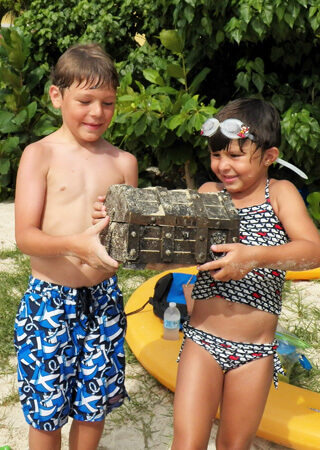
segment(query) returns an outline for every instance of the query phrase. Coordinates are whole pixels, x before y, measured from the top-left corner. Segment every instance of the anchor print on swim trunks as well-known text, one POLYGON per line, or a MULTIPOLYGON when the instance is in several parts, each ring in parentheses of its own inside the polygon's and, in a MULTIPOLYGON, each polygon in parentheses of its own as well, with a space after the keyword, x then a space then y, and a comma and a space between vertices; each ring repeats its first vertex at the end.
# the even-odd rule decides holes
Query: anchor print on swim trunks
POLYGON ((21 301, 15 324, 15 344, 18 355, 18 386, 24 414, 27 422, 35 428, 50 431, 60 428, 67 422, 68 416, 89 422, 99 421, 114 408, 121 405, 127 395, 124 385, 125 358, 123 345, 126 326, 126 319, 123 309, 122 295, 118 287, 115 276, 93 287, 75 289, 53 284, 30 277, 29 287, 21 301), (80 293, 84 295, 88 304, 84 309, 79 301, 80 293))

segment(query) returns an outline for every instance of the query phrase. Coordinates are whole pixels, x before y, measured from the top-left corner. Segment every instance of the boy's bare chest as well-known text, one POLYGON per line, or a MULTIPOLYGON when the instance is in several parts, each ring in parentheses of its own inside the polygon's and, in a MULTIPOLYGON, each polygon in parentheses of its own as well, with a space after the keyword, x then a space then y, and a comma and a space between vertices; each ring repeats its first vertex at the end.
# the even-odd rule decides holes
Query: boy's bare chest
POLYGON ((106 165, 105 160, 101 159, 97 161, 88 159, 84 160, 78 159, 66 158, 63 160, 54 160, 51 162, 46 181, 47 187, 45 209, 42 226, 44 231, 54 234, 62 234, 80 232, 91 225, 91 214, 93 210, 93 204, 97 200, 99 195, 105 195, 110 185, 117 183, 120 177, 112 162, 106 165))
POLYGON ((47 175, 47 187, 48 193, 68 198, 80 197, 84 194, 87 199, 88 193, 92 195, 95 201, 97 195, 102 195, 106 193, 110 185, 122 182, 122 178, 120 173, 111 159, 105 158, 97 157, 95 158, 67 158, 62 161, 53 160, 47 175))

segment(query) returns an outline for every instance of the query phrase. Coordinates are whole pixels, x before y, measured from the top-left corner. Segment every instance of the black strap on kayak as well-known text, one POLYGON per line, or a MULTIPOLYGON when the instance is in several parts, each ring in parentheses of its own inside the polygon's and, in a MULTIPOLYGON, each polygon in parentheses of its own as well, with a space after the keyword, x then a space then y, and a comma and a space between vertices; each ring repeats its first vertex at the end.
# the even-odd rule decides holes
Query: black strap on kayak
POLYGON ((137 309, 131 312, 127 313, 126 312, 126 316, 129 316, 137 313, 141 311, 146 307, 150 300, 150 298, 144 305, 137 309))

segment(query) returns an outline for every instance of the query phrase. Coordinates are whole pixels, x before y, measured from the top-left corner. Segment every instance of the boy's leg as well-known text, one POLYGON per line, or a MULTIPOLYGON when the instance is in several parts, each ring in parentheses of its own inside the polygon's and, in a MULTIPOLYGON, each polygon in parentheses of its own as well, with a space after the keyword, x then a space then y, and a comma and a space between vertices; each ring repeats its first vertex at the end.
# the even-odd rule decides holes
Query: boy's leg
POLYGON ((126 318, 123 308, 123 300, 122 295, 116 283, 116 276, 93 288, 81 288, 85 297, 91 301, 90 310, 90 319, 86 318, 86 314, 82 311, 80 318, 87 327, 85 339, 82 346, 76 384, 74 390, 75 394, 70 415, 73 419, 69 441, 71 450, 96 450, 103 431, 105 416, 115 408, 122 405, 124 399, 128 397, 125 387, 125 364, 124 341, 126 326, 126 318))
POLYGON ((29 428, 29 450, 61 450, 61 429, 53 431, 45 431, 33 428, 31 425, 29 428))
POLYGON ((219 450, 229 449, 238 450, 245 450, 250 448, 263 414, 273 376, 273 356, 271 355, 245 364, 235 369, 231 370, 225 375, 225 379, 221 404, 221 410, 219 428, 217 436, 216 447, 219 450))
POLYGON ((220 367, 211 354, 203 348, 189 339, 186 339, 179 363, 177 381, 174 402, 174 434, 172 450, 203 450, 207 449, 209 439, 213 421, 215 417, 221 396, 224 375, 220 367))
MULTIPOLYGON (((75 316, 70 305, 74 289, 66 288, 30 277, 29 286, 21 301, 15 323, 15 345, 18 363, 18 385, 20 398, 25 418, 30 427, 30 437, 32 448, 52 448, 48 446, 40 445, 41 439, 45 439, 54 446, 58 438, 60 447, 60 429, 67 421, 70 409, 70 399, 77 367, 77 353, 72 336, 72 325, 75 321, 75 316), (67 311, 65 308, 65 299, 70 301, 67 311)), ((77 310, 74 305, 73 310, 77 310)))
POLYGON ((96 422, 87 422, 76 420, 74 419, 70 429, 69 442, 69 450, 96 450, 98 446, 103 430, 104 426, 104 420, 96 422))

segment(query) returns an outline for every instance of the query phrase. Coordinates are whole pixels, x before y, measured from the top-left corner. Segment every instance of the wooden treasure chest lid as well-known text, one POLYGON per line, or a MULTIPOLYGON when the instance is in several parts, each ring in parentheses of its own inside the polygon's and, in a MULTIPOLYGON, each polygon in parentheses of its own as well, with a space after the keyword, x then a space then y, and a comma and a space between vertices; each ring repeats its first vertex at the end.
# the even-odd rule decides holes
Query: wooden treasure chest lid
POLYGON ((101 234, 101 239, 111 257, 125 263, 129 266, 134 268, 146 267, 147 263, 187 264, 194 265, 211 259, 210 248, 211 243, 230 242, 236 242, 239 235, 239 216, 228 193, 199 193, 191 189, 171 190, 162 187, 136 188, 126 185, 114 185, 109 188, 105 202, 107 213, 110 217, 109 225, 101 234))

